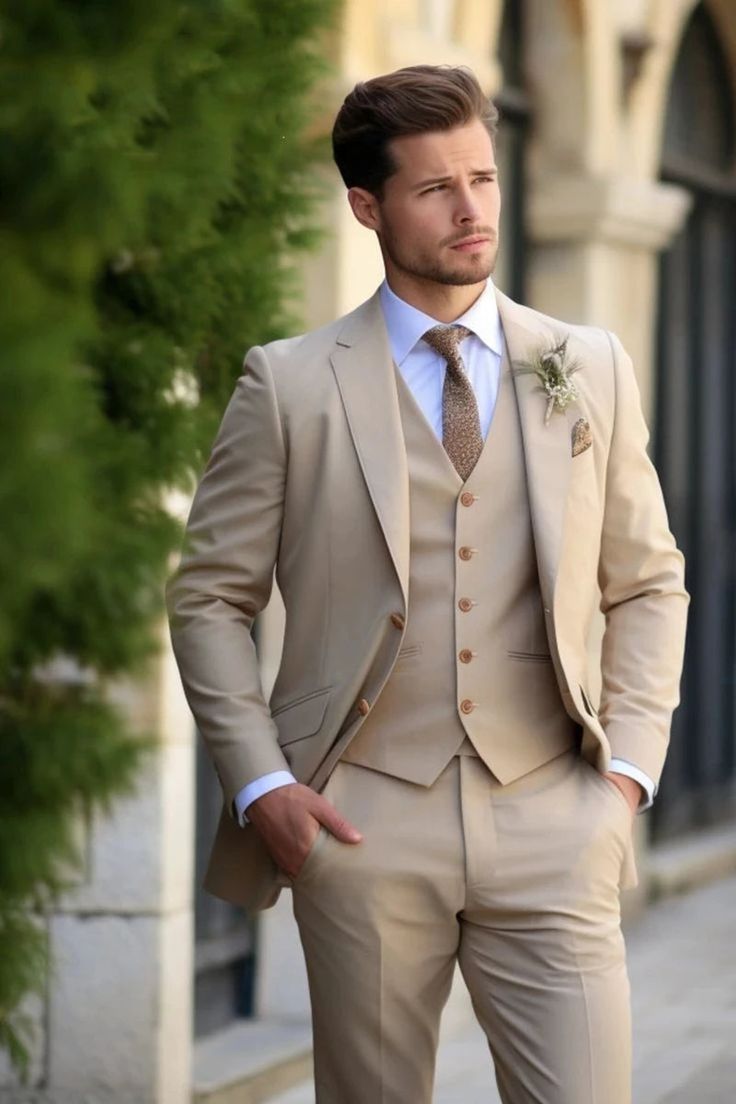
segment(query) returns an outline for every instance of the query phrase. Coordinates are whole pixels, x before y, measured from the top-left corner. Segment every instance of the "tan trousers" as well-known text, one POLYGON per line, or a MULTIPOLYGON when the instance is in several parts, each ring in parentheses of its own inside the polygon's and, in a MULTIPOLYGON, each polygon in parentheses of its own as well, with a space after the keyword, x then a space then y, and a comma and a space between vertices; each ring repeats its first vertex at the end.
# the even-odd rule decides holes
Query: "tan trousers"
POLYGON ((294 908, 306 957, 313 1016, 317 1104, 431 1104, 440 1013, 448 997, 455 964, 458 960, 478 1019, 487 1036, 503 1104, 630 1104, 630 1026, 629 991, 619 911, 619 879, 630 839, 632 817, 624 796, 574 752, 567 752, 509 786, 501 787, 478 757, 457 755, 430 789, 340 761, 324 793, 365 835, 359 845, 342 844, 322 829, 293 886, 294 908))

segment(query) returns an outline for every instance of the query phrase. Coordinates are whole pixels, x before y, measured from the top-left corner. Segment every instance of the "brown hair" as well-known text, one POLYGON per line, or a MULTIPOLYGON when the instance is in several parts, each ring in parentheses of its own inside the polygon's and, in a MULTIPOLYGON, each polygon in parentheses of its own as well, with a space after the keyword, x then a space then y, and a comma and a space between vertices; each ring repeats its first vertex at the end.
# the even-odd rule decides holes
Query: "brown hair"
POLYGON ((362 187, 380 198, 384 182, 397 170, 388 145, 393 138, 432 131, 449 130, 478 119, 485 125, 493 142, 499 114, 492 102, 483 92, 473 72, 467 67, 416 65, 358 83, 346 98, 336 117, 332 133, 333 156, 346 187, 362 187))

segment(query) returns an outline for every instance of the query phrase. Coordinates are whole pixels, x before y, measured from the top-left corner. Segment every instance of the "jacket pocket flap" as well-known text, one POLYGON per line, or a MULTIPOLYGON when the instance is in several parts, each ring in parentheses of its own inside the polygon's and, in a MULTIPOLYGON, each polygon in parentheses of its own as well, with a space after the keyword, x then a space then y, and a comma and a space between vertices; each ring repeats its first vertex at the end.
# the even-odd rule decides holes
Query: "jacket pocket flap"
POLYGON ((322 725, 330 695, 331 687, 308 694, 277 708, 272 714, 279 733, 279 744, 283 746, 315 734, 322 725))

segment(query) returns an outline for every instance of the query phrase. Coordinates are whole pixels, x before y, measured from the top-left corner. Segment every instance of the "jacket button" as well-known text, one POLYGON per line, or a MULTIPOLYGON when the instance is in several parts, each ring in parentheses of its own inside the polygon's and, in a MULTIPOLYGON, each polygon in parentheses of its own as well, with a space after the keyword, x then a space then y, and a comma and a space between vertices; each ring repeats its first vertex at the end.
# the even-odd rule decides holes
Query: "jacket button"
POLYGON ((473 608, 474 602, 470 599, 466 597, 462 597, 458 602, 459 609, 463 612, 468 612, 473 608))
POLYGON ((463 714, 469 714, 473 712, 475 708, 476 704, 472 700, 468 699, 463 699, 460 705, 460 709, 463 714))
POLYGON ((465 561, 469 561, 477 550, 477 549, 466 546, 463 546, 459 549, 458 554, 461 560, 465 561))
POLYGON ((468 507, 472 505, 476 499, 477 496, 467 491, 462 493, 460 499, 462 506, 468 507))
POLYGON ((399 630, 403 630, 405 626, 405 619, 403 615, 397 612, 395 612, 390 615, 390 619, 393 626, 399 630))
POLYGON ((367 716, 370 710, 370 704, 367 699, 361 698, 357 704, 357 709, 359 713, 363 716, 367 716))
POLYGON ((459 658, 461 662, 467 664, 471 662, 474 657, 474 653, 470 649, 464 648, 459 653, 459 658))

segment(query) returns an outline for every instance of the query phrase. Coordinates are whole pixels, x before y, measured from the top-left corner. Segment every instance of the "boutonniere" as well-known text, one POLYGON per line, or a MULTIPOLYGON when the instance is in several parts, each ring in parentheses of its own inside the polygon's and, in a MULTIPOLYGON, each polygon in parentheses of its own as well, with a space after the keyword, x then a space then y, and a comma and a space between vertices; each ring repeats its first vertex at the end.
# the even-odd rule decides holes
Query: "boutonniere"
POLYGON ((581 363, 574 359, 568 359, 567 348, 568 336, 550 348, 543 348, 535 352, 530 362, 521 362, 516 370, 521 374, 533 373, 539 378, 541 391, 547 396, 544 424, 548 424, 554 411, 563 413, 569 404, 578 398, 578 391, 570 377, 581 368, 581 363))

